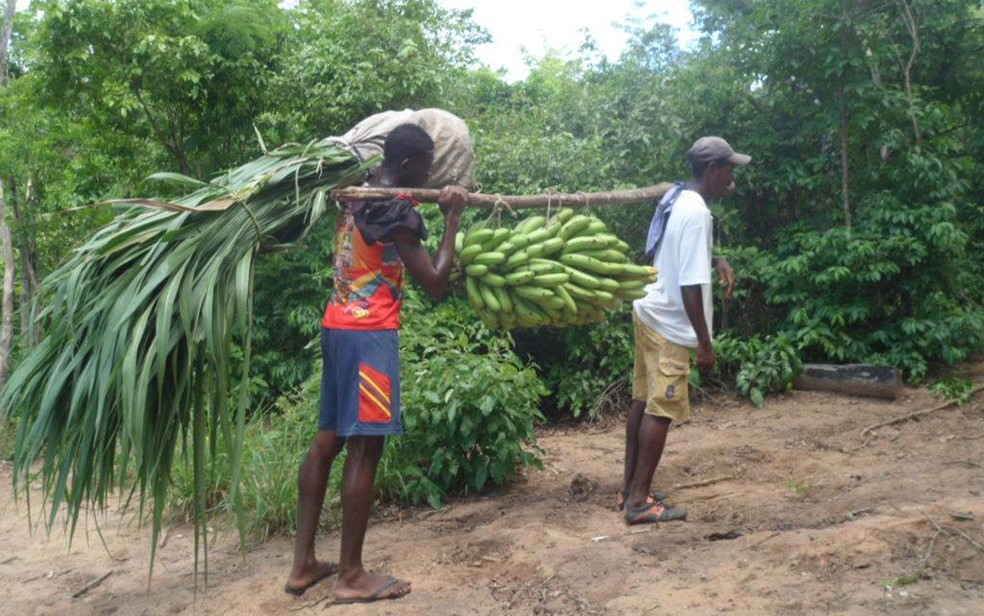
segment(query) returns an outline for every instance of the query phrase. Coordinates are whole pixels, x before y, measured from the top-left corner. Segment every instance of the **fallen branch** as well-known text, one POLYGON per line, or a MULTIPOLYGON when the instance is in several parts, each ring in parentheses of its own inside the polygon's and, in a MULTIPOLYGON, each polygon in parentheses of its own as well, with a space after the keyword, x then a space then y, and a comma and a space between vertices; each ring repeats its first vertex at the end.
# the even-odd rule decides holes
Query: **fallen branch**
POLYGON ((50 580, 58 576, 62 576, 67 574, 73 571, 73 568, 70 568, 63 571, 57 573, 53 570, 50 570, 46 573, 44 573, 22 581, 23 585, 24 584, 44 578, 50 580))
POLYGON ((854 520, 858 516, 864 513, 869 513, 875 509, 874 505, 849 512, 845 515, 845 519, 848 521, 854 520))
POLYGON ((751 545, 744 548, 746 550, 754 548, 764 543, 769 540, 778 536, 783 533, 781 531, 775 531, 775 532, 751 545))
MULTIPOLYGON (((958 400, 950 400, 933 408, 916 411, 903 416, 871 425, 863 429, 861 434, 862 438, 874 430, 879 428, 898 424, 948 408, 956 404, 958 400)), ((972 390, 969 394, 971 397, 981 391, 984 391, 984 385, 980 385, 972 390)))
MULTIPOLYGON (((708 502, 727 499, 744 494, 740 491, 736 491, 738 492, 733 492, 719 495, 715 495, 705 499, 703 499, 704 501, 708 502)), ((696 499, 697 501, 701 500, 701 499, 696 499)))
POLYGON ((736 478, 731 475, 727 475, 700 481, 684 484, 679 484, 674 486, 669 490, 672 491, 681 490, 693 488, 702 487, 723 481, 725 481, 736 478))
POLYGON ((941 463, 944 465, 958 465, 963 466, 969 468, 981 468, 981 465, 972 462, 968 460, 969 461, 954 460, 956 461, 946 461, 941 463))
POLYGON ((962 531, 959 530, 952 527, 947 527, 948 529, 957 533, 966 540, 974 547, 980 551, 984 552, 984 545, 981 544, 973 539, 968 535, 962 531))
POLYGON ((885 399, 896 399, 903 388, 900 370, 892 366, 861 364, 838 365, 834 364, 804 364, 801 373, 794 379, 794 388, 802 390, 823 390, 862 396, 867 396, 885 399))
POLYGON ((981 544, 962 531, 951 526, 942 526, 922 509, 917 507, 917 510, 921 512, 926 519, 930 521, 936 529, 938 533, 942 533, 951 536, 955 533, 962 537, 978 550, 984 552, 984 545, 981 544))
POLYGON ((920 571, 924 570, 929 563, 929 559, 931 555, 937 539, 939 535, 944 534, 944 530, 940 529, 935 532, 930 541, 926 552, 922 558, 920 562, 920 571))
POLYGON ((113 571, 110 571, 99 578, 91 582, 81 589, 72 595, 73 598, 79 598, 98 586, 111 575, 112 575, 113 571))
MULTIPOLYGON (((503 195, 480 193, 468 193, 464 204, 475 207, 492 208, 500 206, 510 209, 525 209, 555 207, 579 207, 644 203, 657 201, 674 185, 665 182, 652 186, 635 189, 588 193, 547 193, 535 195, 503 195)), ((400 195, 409 195, 422 202, 436 203, 441 191, 434 189, 358 187, 347 187, 331 191, 331 198, 340 201, 352 201, 392 199, 400 195)))

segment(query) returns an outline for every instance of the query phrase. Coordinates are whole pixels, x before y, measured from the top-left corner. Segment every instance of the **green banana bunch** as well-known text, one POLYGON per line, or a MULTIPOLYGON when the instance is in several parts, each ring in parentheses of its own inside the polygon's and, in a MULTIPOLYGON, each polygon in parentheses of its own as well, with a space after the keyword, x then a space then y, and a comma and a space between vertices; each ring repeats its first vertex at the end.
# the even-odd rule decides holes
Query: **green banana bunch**
POLYGON ((631 264, 627 256, 628 244, 609 232, 604 222, 593 216, 575 213, 572 208, 563 208, 548 220, 545 216, 537 215, 525 219, 512 228, 494 227, 485 220, 456 236, 456 252, 459 265, 463 272, 467 298, 487 326, 505 328, 550 326, 565 327, 602 321, 608 310, 645 295, 644 286, 656 280, 657 273, 654 267, 631 264))

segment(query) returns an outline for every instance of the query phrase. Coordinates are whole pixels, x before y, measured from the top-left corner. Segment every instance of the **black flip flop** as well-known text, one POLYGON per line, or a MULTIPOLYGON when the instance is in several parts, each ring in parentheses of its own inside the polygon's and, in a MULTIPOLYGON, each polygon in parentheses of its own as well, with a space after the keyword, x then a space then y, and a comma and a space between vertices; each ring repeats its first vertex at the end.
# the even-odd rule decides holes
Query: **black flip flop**
POLYGON ((683 508, 679 508, 671 507, 663 503, 657 502, 639 508, 626 510, 624 516, 626 524, 632 525, 639 524, 647 524, 659 522, 665 522, 681 520, 686 520, 687 516, 687 510, 683 508))
POLYGON ((302 596, 306 591, 321 581, 337 573, 339 567, 334 563, 324 563, 324 566, 319 574, 308 583, 301 587, 295 588, 285 584, 284 591, 288 594, 298 597, 302 596))
POLYGON ((382 600, 391 600, 401 598, 410 593, 410 588, 405 592, 398 595, 388 596, 383 596, 386 591, 401 583, 401 580, 390 576, 390 582, 382 586, 366 597, 357 597, 340 599, 336 598, 332 603, 336 605, 363 603, 369 603, 382 600))

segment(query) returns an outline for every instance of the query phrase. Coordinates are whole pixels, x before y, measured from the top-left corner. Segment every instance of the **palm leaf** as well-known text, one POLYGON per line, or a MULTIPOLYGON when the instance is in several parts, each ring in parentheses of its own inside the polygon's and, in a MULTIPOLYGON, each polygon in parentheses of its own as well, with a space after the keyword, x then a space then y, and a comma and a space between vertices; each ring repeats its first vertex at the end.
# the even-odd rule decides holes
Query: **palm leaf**
POLYGON ((158 173, 153 178, 195 188, 178 199, 133 199, 112 201, 121 214, 96 233, 44 281, 42 320, 47 335, 16 367, 0 399, 0 416, 18 416, 19 430, 15 450, 15 488, 27 485, 33 463, 41 456, 40 476, 49 529, 65 506, 65 524, 71 535, 84 508, 104 508, 108 495, 117 490, 138 501, 140 515, 150 506, 153 528, 151 573, 176 449, 189 441, 195 493, 196 559, 205 552, 205 479, 220 459, 214 452, 219 438, 226 440, 238 518, 242 520, 238 483, 248 390, 253 280, 259 250, 295 244, 325 214, 327 191, 359 181, 367 166, 329 142, 283 146, 205 183, 178 174, 158 173), (245 351, 241 380, 232 379, 232 347, 239 342, 245 351))

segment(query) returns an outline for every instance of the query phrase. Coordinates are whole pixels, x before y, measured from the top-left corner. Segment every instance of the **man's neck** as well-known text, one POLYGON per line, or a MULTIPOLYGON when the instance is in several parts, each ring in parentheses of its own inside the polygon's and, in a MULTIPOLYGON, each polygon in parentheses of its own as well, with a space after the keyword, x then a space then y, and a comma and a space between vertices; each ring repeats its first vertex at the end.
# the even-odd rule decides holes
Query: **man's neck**
POLYGON ((703 181, 699 178, 691 177, 691 178, 686 187, 688 189, 701 195, 705 203, 711 201, 711 195, 709 189, 705 186, 703 181))

